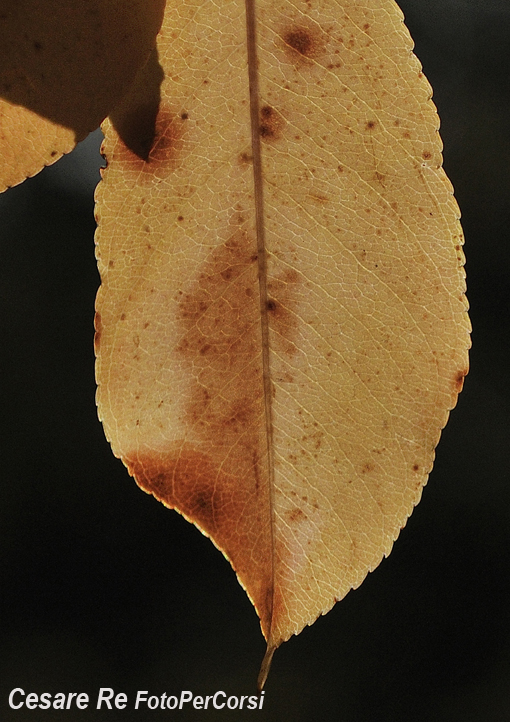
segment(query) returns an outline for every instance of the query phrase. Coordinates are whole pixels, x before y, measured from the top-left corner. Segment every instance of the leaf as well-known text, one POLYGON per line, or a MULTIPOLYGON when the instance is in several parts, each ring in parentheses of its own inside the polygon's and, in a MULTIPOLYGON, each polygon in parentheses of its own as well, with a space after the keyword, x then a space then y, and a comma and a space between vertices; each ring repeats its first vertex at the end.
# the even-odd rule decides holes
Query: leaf
POLYGON ((260 675, 263 684, 274 648, 326 612, 386 556, 420 496, 433 462, 434 450, 468 369, 469 332, 458 209, 441 165, 441 145, 435 108, 398 8, 391 1, 292 3, 282 0, 247 2, 225 2, 220 7, 201 1, 169 4, 157 48, 165 79, 154 55, 111 124, 105 123, 107 167, 98 191, 97 253, 102 282, 97 303, 98 407, 109 440, 141 487, 197 525, 226 554, 257 610, 269 648, 260 675))
POLYGON ((76 143, 97 127, 119 101, 132 82, 138 70, 147 60, 162 21, 165 0, 93 0, 71 3, 67 0, 6 0, 0 10, 0 154, 3 160, 0 191, 24 180, 72 149, 76 143))

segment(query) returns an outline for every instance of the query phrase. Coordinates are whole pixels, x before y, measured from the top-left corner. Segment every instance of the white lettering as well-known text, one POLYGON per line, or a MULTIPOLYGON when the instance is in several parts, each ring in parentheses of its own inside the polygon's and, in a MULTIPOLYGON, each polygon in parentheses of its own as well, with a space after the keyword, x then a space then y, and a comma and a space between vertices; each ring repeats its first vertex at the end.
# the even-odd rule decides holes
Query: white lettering
POLYGON ((232 696, 228 698, 227 703, 227 707, 230 709, 235 709, 238 707, 239 701, 237 697, 236 696, 232 696))
MULTIPOLYGON (((191 702, 195 710, 208 709, 211 702, 211 708, 220 710, 226 707, 230 710, 243 709, 262 709, 264 701, 264 691, 258 696, 229 696, 222 690, 217 691, 214 695, 203 696, 195 695, 189 690, 182 690, 179 696, 169 695, 165 692, 159 695, 148 696, 148 690, 139 690, 136 697, 135 710, 146 704, 149 710, 160 709, 183 709, 185 705, 191 702)), ((73 708, 86 709, 89 703, 89 694, 73 692, 52 694, 47 692, 41 694, 33 693, 25 693, 23 689, 18 687, 11 690, 8 699, 10 709, 19 709, 25 706, 28 710, 52 708, 56 710, 73 708)), ((100 688, 98 693, 96 709, 113 709, 113 705, 118 709, 125 709, 128 702, 128 696, 124 693, 115 694, 113 688, 100 688)))
POLYGON ((102 702, 106 702, 107 708, 111 710, 112 708, 111 702, 109 701, 113 696, 114 690, 110 688, 100 688, 97 703, 96 709, 101 709, 102 702))
POLYGON ((34 709, 37 707, 38 701, 38 695, 34 693, 29 693, 26 697, 25 704, 28 709, 34 709))
POLYGON ((135 704, 135 709, 138 709, 141 702, 146 702, 148 691, 144 690, 145 691, 139 691, 137 692, 137 696, 135 704), (144 695, 143 697, 141 696, 144 695))
POLYGON ((54 709, 65 709, 65 704, 66 698, 64 693, 57 693, 54 698, 53 703, 53 705, 52 705, 54 709))
POLYGON ((178 698, 175 696, 168 696, 166 704, 167 708, 172 710, 176 708, 178 704, 178 698))
POLYGON ((159 704, 159 700, 157 696, 150 696, 147 702, 149 709, 154 709, 158 708, 159 704))
POLYGON ((223 697, 226 697, 226 694, 222 691, 217 691, 213 697, 213 705, 215 709, 223 709, 225 705, 225 701, 220 705, 217 704, 216 699, 219 695, 223 695, 223 697))
MULTIPOLYGON (((51 694, 47 693, 43 693, 40 697, 40 701, 39 706, 40 709, 49 709, 51 706, 51 694)), ((88 702, 88 698, 86 694, 87 700, 88 702)))
POLYGON ((179 705, 179 709, 183 709, 183 704, 188 702, 192 700, 193 696, 192 692, 188 691, 182 691, 181 693, 179 705))
POLYGON ((14 688, 16 689, 12 690, 9 696, 9 706, 13 709, 18 709, 23 706, 24 702, 22 700, 18 705, 14 704, 14 695, 17 693, 23 695, 25 694, 23 689, 19 688, 14 688))
POLYGON ((85 693, 79 693, 76 699, 76 705, 78 709, 86 709, 88 706, 89 698, 87 694, 85 693))

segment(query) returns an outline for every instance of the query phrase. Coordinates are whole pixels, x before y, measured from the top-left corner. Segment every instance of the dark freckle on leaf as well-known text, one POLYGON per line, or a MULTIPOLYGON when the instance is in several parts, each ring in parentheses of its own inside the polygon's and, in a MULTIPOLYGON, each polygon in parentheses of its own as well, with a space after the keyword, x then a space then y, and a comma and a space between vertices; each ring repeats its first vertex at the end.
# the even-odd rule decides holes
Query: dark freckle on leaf
POLYGON ((189 117, 188 113, 184 112, 181 115, 181 119, 183 120, 187 120, 189 117))
POLYGON ((220 272, 221 277, 225 280, 227 280, 227 281, 231 279, 233 275, 233 268, 231 267, 225 270, 220 272))
POLYGON ((288 31, 283 38, 284 42, 291 48, 305 57, 310 57, 313 52, 313 41, 309 32, 303 28, 299 28, 288 31))
POLYGON ((432 153, 429 151, 424 151, 422 155, 423 158, 426 159, 430 159, 432 157, 432 153))
POLYGON ((466 370, 462 370, 457 373, 455 377, 455 388, 458 394, 462 390, 464 382, 464 377, 467 375, 468 371, 466 368, 466 370))
POLYGON ((272 311, 276 310, 277 306, 276 302, 274 300, 270 299, 269 301, 268 299, 266 306, 268 310, 268 311, 272 311))
POLYGON ((417 472, 419 470, 419 466, 418 464, 414 464, 413 467, 413 471, 417 472))
POLYGON ((281 115, 274 110, 271 106, 265 105, 260 110, 260 114, 261 120, 259 129, 261 137, 269 140, 272 139, 278 139, 280 135, 280 132, 284 125, 284 121, 281 115))
POLYGON ((57 151, 56 150, 52 150, 50 155, 52 156, 50 157, 55 157, 57 155, 57 151))
POLYGON ((368 129, 373 129, 375 126, 377 121, 371 120, 367 122, 366 127, 368 129))
POLYGON ((180 222, 184 220, 184 218, 181 214, 180 216, 178 216, 177 220, 180 221, 180 222))
POLYGON ((42 43, 38 41, 34 41, 33 46, 36 51, 40 51, 44 48, 43 47, 42 43))
POLYGON ((300 509, 298 508, 294 508, 294 509, 288 512, 287 513, 288 519, 292 522, 303 521, 307 518, 305 513, 300 509))

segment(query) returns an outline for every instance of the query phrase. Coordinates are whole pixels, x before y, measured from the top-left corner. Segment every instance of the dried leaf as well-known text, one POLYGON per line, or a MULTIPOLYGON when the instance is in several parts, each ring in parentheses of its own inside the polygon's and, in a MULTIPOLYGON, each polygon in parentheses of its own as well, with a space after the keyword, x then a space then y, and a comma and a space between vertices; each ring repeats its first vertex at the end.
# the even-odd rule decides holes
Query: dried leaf
POLYGON ((260 675, 263 683, 274 648, 327 611, 386 556, 420 496, 433 462, 434 449, 468 370, 469 323, 464 290, 462 235, 451 187, 442 170, 438 118, 401 15, 392 0, 294 3, 283 0, 261 0, 215 4, 170 2, 158 47, 164 80, 155 55, 106 131, 108 166, 98 192, 98 258, 102 281, 97 305, 98 405, 108 438, 141 487, 197 525, 226 554, 258 612, 269 649, 260 675))
POLYGON ((146 62, 162 20, 165 0, 93 0, 71 3, 67 0, 6 0, 0 10, 0 155, 3 161, 0 179, 0 191, 25 179, 56 160, 101 123, 132 83, 138 69, 146 62))

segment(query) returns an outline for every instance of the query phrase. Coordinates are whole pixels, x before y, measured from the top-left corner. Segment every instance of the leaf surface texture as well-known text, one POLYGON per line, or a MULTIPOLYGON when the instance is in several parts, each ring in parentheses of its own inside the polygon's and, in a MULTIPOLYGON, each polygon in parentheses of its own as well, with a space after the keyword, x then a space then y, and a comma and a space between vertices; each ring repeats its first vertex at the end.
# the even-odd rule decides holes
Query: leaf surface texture
POLYGON ((98 259, 102 280, 97 306, 98 406, 110 442, 140 486, 196 524, 226 554, 257 610, 270 652, 334 605, 386 556, 420 496, 433 462, 434 450, 468 368, 469 332, 458 209, 442 167, 439 121, 400 11, 391 0, 287 2, 283 0, 232 1, 215 4, 199 0, 183 3, 169 2, 157 52, 139 76, 129 98, 105 129, 108 166, 98 192, 98 259))

